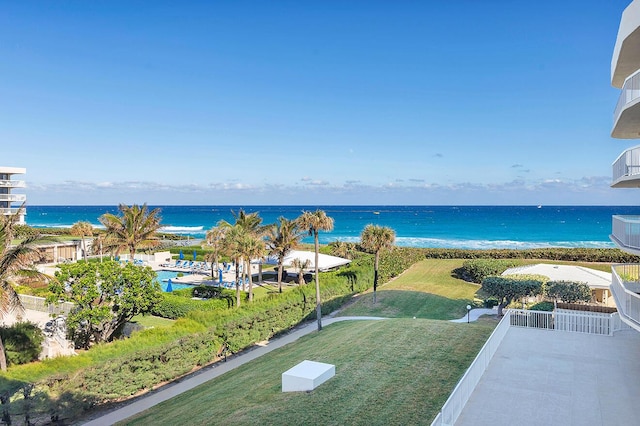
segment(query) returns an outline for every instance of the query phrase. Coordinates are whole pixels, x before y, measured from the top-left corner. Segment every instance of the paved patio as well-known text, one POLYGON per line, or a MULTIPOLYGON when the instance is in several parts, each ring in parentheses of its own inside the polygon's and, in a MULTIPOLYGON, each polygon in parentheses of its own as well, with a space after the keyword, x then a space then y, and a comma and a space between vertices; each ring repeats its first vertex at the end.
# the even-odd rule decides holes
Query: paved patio
POLYGON ((617 332, 614 337, 533 329, 524 329, 511 327, 457 421, 457 426, 535 425, 640 425, 640 414, 637 409, 640 392, 640 333, 633 331, 617 332))

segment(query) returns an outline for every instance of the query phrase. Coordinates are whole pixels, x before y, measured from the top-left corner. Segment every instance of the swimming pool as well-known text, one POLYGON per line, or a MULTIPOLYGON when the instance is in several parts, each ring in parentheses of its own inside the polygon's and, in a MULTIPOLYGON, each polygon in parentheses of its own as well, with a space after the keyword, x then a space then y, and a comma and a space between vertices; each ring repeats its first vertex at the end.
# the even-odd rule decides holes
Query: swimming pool
POLYGON ((182 284, 174 282, 179 272, 173 271, 159 270, 156 271, 157 279, 161 286, 163 292, 167 292, 168 281, 166 280, 171 279, 172 281, 172 289, 175 290, 187 288, 192 288, 193 286, 186 284, 182 284))

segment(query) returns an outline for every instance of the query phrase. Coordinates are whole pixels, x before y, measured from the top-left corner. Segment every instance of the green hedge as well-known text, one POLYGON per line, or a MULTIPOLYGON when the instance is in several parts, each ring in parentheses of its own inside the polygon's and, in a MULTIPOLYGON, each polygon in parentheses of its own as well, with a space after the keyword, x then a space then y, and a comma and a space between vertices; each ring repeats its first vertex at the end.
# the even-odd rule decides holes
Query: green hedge
POLYGON ((537 259, 564 261, 591 262, 620 263, 636 263, 640 262, 640 257, 626 253, 618 249, 580 248, 548 248, 519 250, 507 249, 473 250, 461 249, 421 249, 427 258, 446 259, 537 259))

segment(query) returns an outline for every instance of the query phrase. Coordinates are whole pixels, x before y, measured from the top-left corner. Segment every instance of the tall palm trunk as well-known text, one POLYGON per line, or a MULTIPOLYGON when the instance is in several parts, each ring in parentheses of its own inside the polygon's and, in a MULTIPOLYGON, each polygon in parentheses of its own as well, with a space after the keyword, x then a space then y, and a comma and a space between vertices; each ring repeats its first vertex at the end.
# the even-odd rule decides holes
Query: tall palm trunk
POLYGON ((250 267, 250 260, 247 260, 245 265, 246 265, 247 274, 248 278, 248 282, 249 300, 250 302, 253 301, 253 285, 250 267))
POLYGON ((85 239, 84 234, 81 237, 82 241, 83 253, 83 258, 86 262, 87 260, 87 252, 85 239))
POLYGON ((317 229, 314 233, 315 255, 315 275, 316 297, 316 310, 318 331, 322 331, 322 323, 321 318, 322 314, 321 309, 320 290, 319 283, 319 269, 318 265, 319 257, 319 249, 318 232, 317 229))
POLYGON ((278 283, 279 293, 282 293, 282 278, 283 266, 282 261, 283 260, 279 259, 278 266, 278 283))
POLYGON ((379 258, 379 251, 376 251, 375 256, 374 271, 373 300, 373 304, 376 304, 376 295, 378 279, 379 258))
POLYGON ((236 291, 236 307, 240 307, 241 302, 240 297, 240 292, 239 271, 239 266, 238 259, 235 259, 235 271, 236 291))
POLYGON ((0 370, 2 371, 6 371, 7 369, 7 363, 5 353, 5 349, 2 340, 0 336, 0 370))

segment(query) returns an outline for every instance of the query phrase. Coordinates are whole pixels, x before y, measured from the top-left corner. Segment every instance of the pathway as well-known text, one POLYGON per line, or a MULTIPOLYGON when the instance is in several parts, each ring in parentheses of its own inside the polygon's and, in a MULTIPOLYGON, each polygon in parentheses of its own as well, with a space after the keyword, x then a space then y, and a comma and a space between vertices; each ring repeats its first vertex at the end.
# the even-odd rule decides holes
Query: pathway
POLYGON ((497 315, 497 307, 493 309, 481 308, 473 309, 469 311, 469 319, 467 315, 459 319, 453 320, 450 321, 453 322, 460 323, 477 321, 481 315, 497 315))
MULTIPOLYGON (((305 335, 317 330, 317 321, 312 322, 296 329, 287 334, 269 341, 263 344, 259 344, 252 348, 230 358, 226 361, 217 362, 209 367, 205 368, 185 379, 179 379, 172 383, 137 399, 132 403, 87 422, 85 426, 101 426, 110 425, 126 419, 198 386, 274 350, 293 342, 305 335)), ((333 317, 329 316, 322 319, 323 327, 336 322, 348 320, 382 320, 387 318, 377 317, 364 317, 360 316, 346 317, 333 317)))

